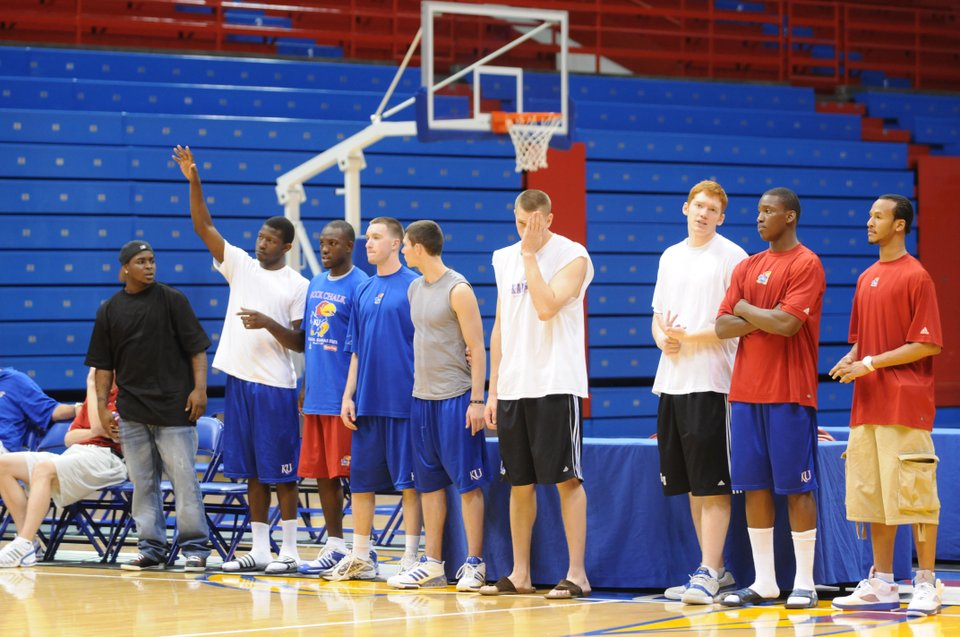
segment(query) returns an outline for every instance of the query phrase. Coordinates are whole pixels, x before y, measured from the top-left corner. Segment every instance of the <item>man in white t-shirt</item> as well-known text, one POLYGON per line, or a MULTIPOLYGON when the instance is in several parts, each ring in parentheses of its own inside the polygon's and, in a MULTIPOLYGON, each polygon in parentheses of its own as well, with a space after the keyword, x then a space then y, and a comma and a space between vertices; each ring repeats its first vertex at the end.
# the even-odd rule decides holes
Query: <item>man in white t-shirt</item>
POLYGON ((569 554, 568 574, 545 596, 549 599, 568 599, 587 596, 591 591, 584 565, 586 533, 586 498, 581 467, 582 425, 581 403, 588 394, 584 326, 584 297, 595 271, 585 247, 549 230, 553 217, 550 198, 540 190, 526 190, 517 197, 514 211, 520 242, 494 252, 493 257, 498 293, 496 317, 490 340, 491 371, 489 397, 484 411, 488 427, 498 430, 503 473, 512 486, 510 510, 514 564, 511 574, 480 590, 481 594, 496 595, 531 592, 530 559, 532 529, 536 516, 536 484, 557 484, 569 554))
POLYGON ((174 157, 190 184, 190 207, 194 229, 210 250, 216 268, 229 283, 230 292, 227 311, 213 366, 227 374, 224 426, 224 473, 227 477, 247 480, 253 542, 250 553, 222 564, 225 572, 265 571, 269 573, 297 573, 299 562, 296 540, 299 501, 296 472, 299 450, 299 417, 297 403, 297 379, 291 351, 302 347, 302 322, 309 280, 285 264, 287 252, 291 249, 295 234, 293 224, 285 217, 270 217, 260 229, 256 241, 256 260, 242 249, 227 243, 215 227, 205 202, 197 167, 189 147, 176 146, 174 157), (283 539, 278 559, 272 560, 268 520, 272 484, 276 485, 283 539))
POLYGON ((717 233, 717 227, 723 223, 728 198, 721 185, 714 181, 701 181, 691 189, 682 210, 687 219, 687 238, 668 248, 661 256, 653 299, 652 335, 662 351, 652 391, 660 397, 657 428, 661 480, 665 496, 689 494, 691 512, 701 550, 701 563, 687 584, 666 589, 665 596, 689 604, 712 604, 716 595, 737 589, 732 575, 724 569, 723 549, 730 518, 730 481, 727 400, 738 339, 720 340, 715 334, 714 321, 736 265, 748 256, 743 249, 717 233))

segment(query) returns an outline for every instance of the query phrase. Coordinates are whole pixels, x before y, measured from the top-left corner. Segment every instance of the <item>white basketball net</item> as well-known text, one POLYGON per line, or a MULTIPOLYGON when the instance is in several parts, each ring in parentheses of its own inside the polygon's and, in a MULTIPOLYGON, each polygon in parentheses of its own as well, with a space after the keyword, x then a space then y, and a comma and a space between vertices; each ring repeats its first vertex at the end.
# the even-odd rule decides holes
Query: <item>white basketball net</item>
POLYGON ((519 123, 507 122, 507 128, 515 148, 516 154, 516 172, 533 171, 548 167, 547 162, 547 151, 552 137, 562 124, 562 118, 559 114, 554 117, 527 123, 519 123))

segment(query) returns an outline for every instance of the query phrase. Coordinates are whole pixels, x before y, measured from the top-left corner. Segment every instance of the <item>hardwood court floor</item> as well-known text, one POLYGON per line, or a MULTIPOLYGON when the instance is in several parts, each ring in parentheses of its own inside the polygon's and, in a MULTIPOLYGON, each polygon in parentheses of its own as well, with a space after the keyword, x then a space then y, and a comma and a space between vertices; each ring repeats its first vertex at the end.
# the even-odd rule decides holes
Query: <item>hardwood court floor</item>
MULTIPOLYGON (((177 571, 131 573, 112 568, 41 565, 31 568, 0 571, 0 636, 134 636, 305 636, 433 637, 491 635, 499 637, 569 635, 662 635, 692 637, 814 637, 828 635, 855 635, 859 637, 947 637, 960 634, 960 606, 946 607, 940 616, 907 621, 901 613, 838 613, 830 610, 827 600, 811 611, 785 611, 781 605, 727 611, 718 606, 690 607, 651 596, 636 599, 624 593, 598 593, 587 601, 551 602, 538 595, 492 598, 456 593, 452 587, 421 592, 394 591, 381 582, 328 583, 312 578, 229 575, 211 571, 206 574, 188 574, 177 571)), ((957 589, 949 589, 947 599, 960 601, 957 589)))

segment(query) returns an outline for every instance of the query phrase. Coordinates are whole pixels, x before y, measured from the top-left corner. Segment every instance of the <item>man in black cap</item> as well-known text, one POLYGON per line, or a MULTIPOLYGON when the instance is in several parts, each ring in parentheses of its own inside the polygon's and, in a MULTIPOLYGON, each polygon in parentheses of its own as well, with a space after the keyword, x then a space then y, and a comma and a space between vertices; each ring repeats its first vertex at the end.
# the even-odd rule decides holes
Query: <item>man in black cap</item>
POLYGON ((138 528, 140 554, 121 568, 128 570, 164 569, 168 551, 165 519, 160 491, 161 474, 167 474, 173 486, 180 546, 186 558, 185 571, 203 571, 210 551, 203 503, 193 463, 198 443, 195 422, 206 410, 207 349, 211 344, 184 294, 155 280, 156 267, 153 249, 145 241, 130 241, 120 249, 121 278, 125 286, 98 309, 85 363, 96 369, 95 379, 101 423, 115 423, 106 404, 115 375, 119 392, 116 403, 122 417, 118 425, 111 425, 111 434, 121 440, 129 475, 134 485, 132 512, 138 528))

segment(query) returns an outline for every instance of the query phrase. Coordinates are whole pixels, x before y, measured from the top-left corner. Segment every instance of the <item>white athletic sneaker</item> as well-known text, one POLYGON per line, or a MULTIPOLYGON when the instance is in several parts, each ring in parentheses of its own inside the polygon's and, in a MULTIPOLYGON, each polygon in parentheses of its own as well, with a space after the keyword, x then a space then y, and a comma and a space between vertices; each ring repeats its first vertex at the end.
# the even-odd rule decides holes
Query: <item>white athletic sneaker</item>
POLYGON ((23 539, 18 536, 4 547, 0 551, 0 568, 32 567, 37 563, 36 548, 33 542, 23 539))
POLYGON ((346 556, 349 551, 344 548, 343 550, 331 547, 328 544, 318 555, 316 559, 304 563, 299 566, 299 573, 307 575, 322 575, 331 570, 346 556))
POLYGON ((847 596, 835 598, 832 603, 832 608, 840 610, 877 611, 897 610, 900 606, 899 588, 896 583, 889 583, 879 579, 871 577, 861 581, 853 592, 847 596))
POLYGON ((684 604, 712 604, 719 592, 719 580, 711 576, 707 568, 701 565, 691 577, 681 599, 684 604))
POLYGON ((443 563, 430 560, 424 555, 415 568, 410 569, 389 578, 386 583, 393 588, 404 589, 437 588, 448 586, 443 563))
MULTIPOLYGON (((732 573, 725 569, 719 579, 719 586, 717 595, 714 601, 718 601, 722 596, 737 589, 737 585, 732 573)), ((689 585, 689 581, 683 584, 671 587, 665 590, 663 594, 666 599, 673 601, 681 601, 681 600, 689 585)))
POLYGON ((457 581, 456 590, 459 592, 477 592, 486 582, 486 565, 482 560, 476 557, 469 557, 456 573, 457 581))
POLYGON ((942 601, 943 584, 938 578, 934 584, 925 581, 918 584, 914 579, 914 590, 912 599, 907 608, 907 615, 912 616, 921 616, 937 614, 941 611, 942 601))
POLYGON ((420 559, 417 556, 411 557, 405 555, 400 558, 398 571, 397 571, 396 575, 400 575, 418 566, 420 559))
POLYGON ((361 580, 374 580, 379 574, 379 566, 377 562, 377 556, 375 551, 371 550, 368 559, 354 556, 352 553, 341 559, 333 569, 322 575, 323 579, 330 581, 361 580))

